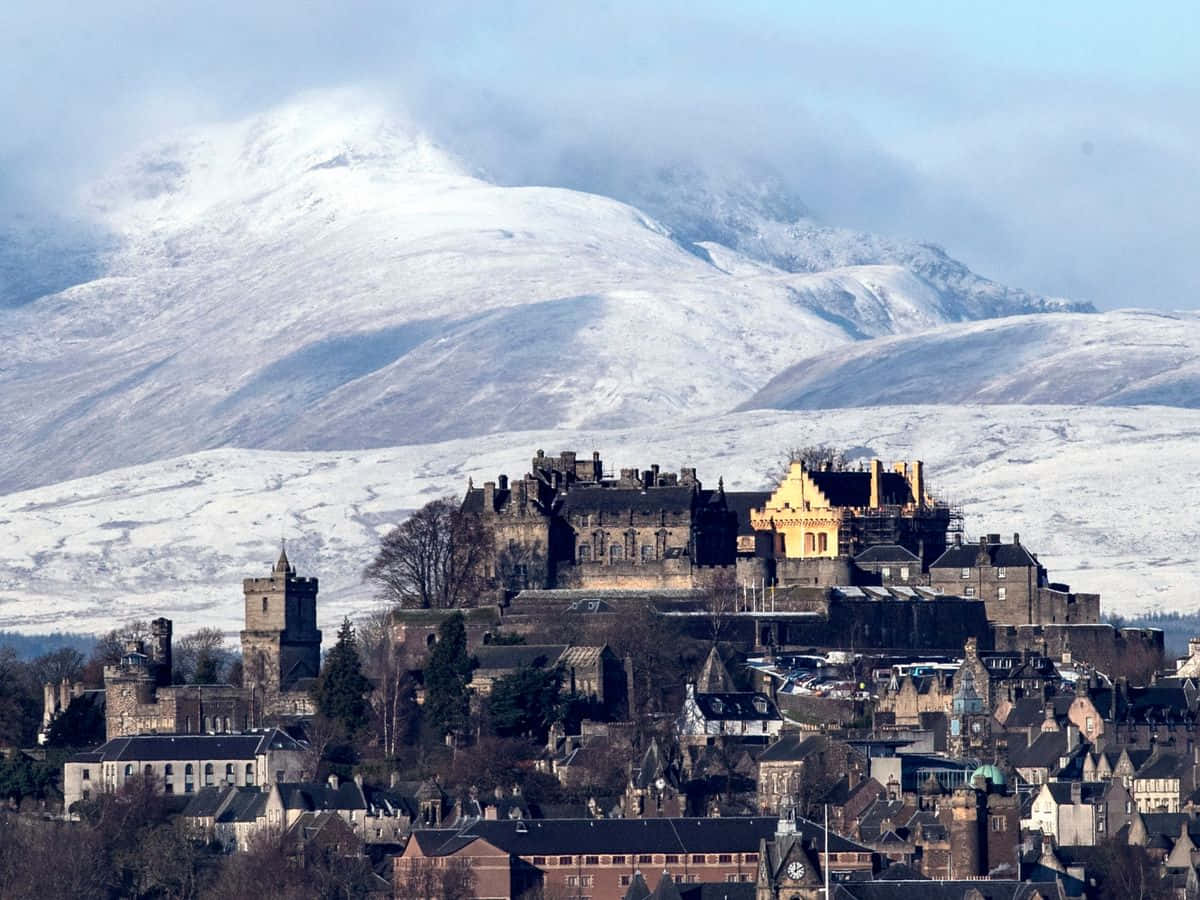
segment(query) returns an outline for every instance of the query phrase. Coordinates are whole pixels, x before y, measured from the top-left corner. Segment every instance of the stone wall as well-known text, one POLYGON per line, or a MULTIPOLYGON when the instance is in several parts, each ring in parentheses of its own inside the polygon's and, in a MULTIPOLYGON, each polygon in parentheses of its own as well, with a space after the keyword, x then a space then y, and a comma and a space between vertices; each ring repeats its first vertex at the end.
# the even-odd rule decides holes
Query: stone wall
POLYGON ((994 625, 995 650, 1015 652, 1028 649, 1057 660, 1063 659, 1065 653, 1072 661, 1081 661, 1110 674, 1120 673, 1122 668, 1139 661, 1151 669, 1161 667, 1164 652, 1163 631, 1153 628, 1127 628, 1117 629, 1108 624, 1089 624, 1067 625, 1046 624, 1042 625, 994 625))

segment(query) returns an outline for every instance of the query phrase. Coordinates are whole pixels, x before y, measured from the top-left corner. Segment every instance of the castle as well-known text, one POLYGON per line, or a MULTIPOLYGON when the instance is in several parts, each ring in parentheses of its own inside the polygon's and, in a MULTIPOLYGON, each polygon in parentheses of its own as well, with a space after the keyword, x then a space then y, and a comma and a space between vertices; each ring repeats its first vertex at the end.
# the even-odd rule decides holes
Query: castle
POLYGON ((319 672, 321 633, 316 626, 317 578, 298 577, 283 549, 269 576, 244 579, 245 629, 241 633, 243 664, 242 686, 222 684, 172 685, 172 623, 163 617, 152 621, 149 641, 131 639, 117 663, 104 669, 106 739, 143 734, 190 734, 243 732, 289 718, 311 715, 315 712, 309 689, 319 672))
POLYGON ((496 542, 487 573, 510 594, 547 589, 661 591, 729 589, 743 592, 773 588, 884 588, 905 598, 921 587, 944 597, 983 601, 988 621, 1008 625, 1074 625, 1098 622, 1099 596, 1073 593, 1064 585, 1050 583, 1045 570, 1014 535, 1014 545, 1001 544, 998 535, 990 535, 976 548, 962 545, 962 513, 929 490, 921 460, 898 462, 887 468, 877 459, 858 469, 811 468, 801 461, 792 462, 774 491, 730 492, 720 480, 715 490, 704 488, 694 467, 668 474, 655 464, 646 469, 621 469, 617 477, 607 477, 599 452, 585 458, 570 450, 551 457, 538 450, 525 477, 512 483, 505 474, 479 488, 470 483, 461 508, 480 516, 496 542))

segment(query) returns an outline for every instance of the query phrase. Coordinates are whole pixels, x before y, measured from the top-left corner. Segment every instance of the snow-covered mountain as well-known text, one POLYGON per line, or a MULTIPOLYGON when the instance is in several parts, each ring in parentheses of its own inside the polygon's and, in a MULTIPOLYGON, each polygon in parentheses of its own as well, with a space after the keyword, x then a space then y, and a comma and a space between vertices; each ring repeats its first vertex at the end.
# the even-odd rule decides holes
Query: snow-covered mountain
POLYGON ((921 331, 966 317, 1020 312, 1046 302, 985 283, 932 249, 903 249, 834 231, 798 231, 787 238, 786 266, 774 240, 755 243, 750 233, 789 217, 771 205, 769 190, 729 198, 741 218, 715 215, 711 188, 678 189, 671 229, 639 209, 605 197, 550 187, 497 187, 421 131, 357 92, 311 94, 246 121, 198 127, 141 150, 88 192, 93 225, 107 240, 98 277, 74 268, 68 289, 0 312, 6 351, 0 367, 0 490, 11 490, 217 447, 337 450, 414 443, 525 428, 629 426, 676 417, 708 417, 735 406, 796 360, 868 337, 921 331), (712 222, 735 219, 741 231, 713 231, 712 222))
POLYGON ((1200 407, 1200 315, 1189 312, 1123 311, 1084 317, 1060 314, 1016 317, 937 328, 923 333, 847 345, 801 360, 772 379, 743 408, 810 409, 932 402, 947 403, 1132 405, 1145 404, 1192 408, 1200 407))
POLYGON ((205 623, 240 628, 242 577, 267 571, 285 534, 289 556, 302 572, 322 578, 321 621, 332 628, 343 614, 365 613, 377 604, 359 576, 387 529, 428 499, 464 490, 467 481, 524 472, 535 449, 601 451, 608 466, 695 465, 709 485, 722 476, 728 489, 760 488, 786 447, 824 442, 848 449, 852 458, 924 458, 935 493, 963 505, 970 534, 1019 531, 1057 579, 1102 595, 1105 611, 1197 608, 1200 598, 1194 575, 1200 556, 1195 509, 1200 503, 1200 483, 1193 477, 1200 411, 1153 408, 978 406, 974 407, 894 407, 823 412, 757 412, 634 429, 525 432, 360 452, 210 451, 0 497, 0 630, 97 629, 130 617, 165 613, 184 631, 205 623))

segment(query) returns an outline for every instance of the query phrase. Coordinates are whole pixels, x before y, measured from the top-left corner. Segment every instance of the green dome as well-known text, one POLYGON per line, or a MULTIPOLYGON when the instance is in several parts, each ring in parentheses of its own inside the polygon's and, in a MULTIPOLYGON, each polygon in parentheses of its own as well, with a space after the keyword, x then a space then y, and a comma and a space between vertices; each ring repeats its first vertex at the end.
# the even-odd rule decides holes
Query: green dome
POLYGON ((971 779, 972 783, 977 778, 981 777, 987 781, 990 781, 993 786, 1002 786, 1006 784, 1006 779, 1004 774, 997 766, 990 764, 980 765, 973 773, 971 779))

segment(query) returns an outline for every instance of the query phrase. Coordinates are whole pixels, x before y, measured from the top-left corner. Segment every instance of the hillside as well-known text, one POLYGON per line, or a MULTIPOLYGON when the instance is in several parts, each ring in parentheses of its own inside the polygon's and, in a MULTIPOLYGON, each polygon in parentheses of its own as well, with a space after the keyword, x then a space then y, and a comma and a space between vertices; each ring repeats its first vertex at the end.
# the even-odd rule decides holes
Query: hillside
POLYGON ((843 346, 802 360, 776 376, 740 408, 813 409, 936 402, 943 403, 1128 405, 1145 404, 1190 408, 1200 407, 1200 315, 1188 312, 1121 311, 1085 317, 1059 314, 1017 317, 937 328, 921 333, 843 346))
MULTIPOLYGON (((799 358, 868 337, 921 331, 969 316, 1020 312, 1041 301, 1001 292, 983 305, 971 300, 978 284, 934 278, 917 257, 860 241, 851 251, 843 235, 804 237, 807 262, 773 266, 774 255, 692 240, 707 232, 701 203, 671 208, 681 230, 694 209, 693 232, 677 232, 632 206, 598 195, 549 187, 497 186, 477 177, 470 164, 431 142, 417 125, 352 92, 312 94, 248 120, 200 126, 139 150, 87 193, 93 252, 46 265, 0 309, 7 347, 0 373, 0 492, 219 447, 332 450, 390 446, 533 428, 627 427, 679 417, 700 418, 726 412, 799 358), (31 303, 25 295, 39 284, 54 287, 80 281, 31 303)), ((58 260, 52 241, 36 240, 38 260, 58 260)), ((764 217, 783 215, 761 196, 764 217)), ((748 217, 750 201, 729 196, 748 217)))
POLYGON ((975 406, 971 407, 892 407, 811 413, 789 412, 746 413, 687 423, 608 431, 570 430, 528 432, 359 452, 293 453, 228 449, 206 452, 0 497, 0 630, 97 629, 134 616, 165 612, 184 630, 208 623, 236 631, 242 614, 240 579, 269 569, 282 534, 300 571, 322 578, 321 622, 332 628, 343 614, 367 612, 376 602, 358 578, 383 533, 421 503, 502 473, 523 474, 535 449, 600 451, 611 469, 658 462, 668 469, 694 464, 708 485, 723 477, 728 489, 760 488, 786 447, 823 442, 847 449, 854 459, 923 457, 938 495, 963 505, 969 534, 1018 531, 1058 579, 1103 595, 1104 610, 1136 613, 1149 609, 1192 610, 1200 606, 1194 575, 1200 554, 1194 509, 1200 502, 1200 484, 1192 477, 1200 411, 1110 407, 975 406))

